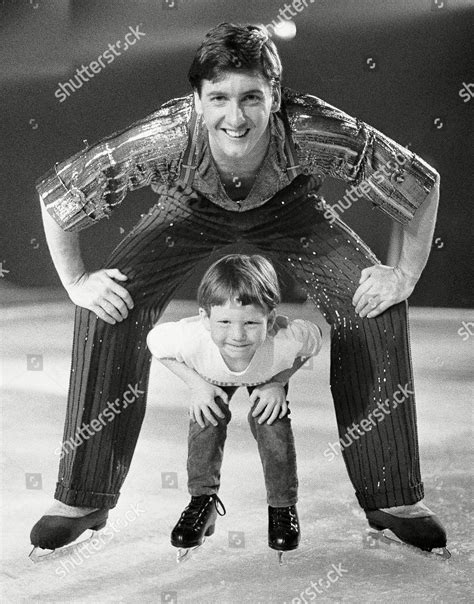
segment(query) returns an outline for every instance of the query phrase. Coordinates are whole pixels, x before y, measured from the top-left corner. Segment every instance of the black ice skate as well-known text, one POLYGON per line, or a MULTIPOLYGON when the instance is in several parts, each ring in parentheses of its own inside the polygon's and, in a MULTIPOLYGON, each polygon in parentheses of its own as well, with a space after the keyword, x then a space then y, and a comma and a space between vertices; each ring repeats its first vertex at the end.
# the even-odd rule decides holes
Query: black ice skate
POLYGON ((427 507, 426 515, 407 517, 396 516, 381 510, 365 511, 370 527, 376 531, 368 531, 368 539, 373 539, 388 545, 395 545, 405 547, 429 556, 435 556, 442 559, 448 559, 452 556, 447 548, 446 532, 439 520, 427 507), (440 552, 432 551, 440 548, 440 552))
POLYGON ((221 516, 225 515, 226 511, 222 502, 216 494, 209 495, 193 496, 190 503, 183 512, 179 520, 173 529, 171 535, 171 544, 175 547, 180 548, 177 555, 177 562, 185 561, 189 559, 190 553, 202 545, 206 536, 210 536, 214 533, 217 514, 221 516))
POLYGON ((78 545, 82 545, 94 537, 94 532, 78 543, 73 543, 88 530, 97 531, 105 527, 108 516, 108 509, 100 509, 82 517, 67 517, 56 515, 44 515, 33 527, 30 534, 30 539, 33 549, 29 555, 30 559, 34 562, 49 560, 56 557, 71 553, 78 545), (42 553, 38 550, 44 550, 42 553))
POLYGON ((300 539, 300 530, 298 517, 295 504, 287 507, 274 507, 268 506, 268 544, 270 548, 278 551, 278 560, 281 565, 283 552, 293 550, 298 547, 300 539))

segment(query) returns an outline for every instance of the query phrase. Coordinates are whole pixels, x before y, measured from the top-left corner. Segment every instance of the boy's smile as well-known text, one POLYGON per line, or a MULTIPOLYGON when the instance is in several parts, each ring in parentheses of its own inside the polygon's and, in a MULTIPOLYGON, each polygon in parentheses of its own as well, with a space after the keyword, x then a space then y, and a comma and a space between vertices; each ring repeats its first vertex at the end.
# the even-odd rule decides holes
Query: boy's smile
POLYGON ((200 314, 205 326, 210 332, 211 338, 218 348, 229 369, 233 371, 244 371, 252 359, 256 351, 264 342, 273 323, 274 311, 270 313, 258 306, 253 304, 244 306, 229 300, 225 305, 211 307, 210 316, 207 315, 204 309, 200 309, 200 314))

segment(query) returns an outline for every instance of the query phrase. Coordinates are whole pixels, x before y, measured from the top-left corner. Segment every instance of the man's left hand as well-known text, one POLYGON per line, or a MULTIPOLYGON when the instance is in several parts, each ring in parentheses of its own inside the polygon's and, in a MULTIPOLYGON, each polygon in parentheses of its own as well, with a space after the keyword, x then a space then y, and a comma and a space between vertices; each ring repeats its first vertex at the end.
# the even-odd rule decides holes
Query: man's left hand
POLYGON ((362 270, 359 285, 354 295, 352 302, 355 307, 355 312, 361 317, 373 318, 379 315, 391 306, 396 304, 408 298, 411 294, 417 281, 412 277, 404 273, 400 268, 383 265, 376 265, 362 270))

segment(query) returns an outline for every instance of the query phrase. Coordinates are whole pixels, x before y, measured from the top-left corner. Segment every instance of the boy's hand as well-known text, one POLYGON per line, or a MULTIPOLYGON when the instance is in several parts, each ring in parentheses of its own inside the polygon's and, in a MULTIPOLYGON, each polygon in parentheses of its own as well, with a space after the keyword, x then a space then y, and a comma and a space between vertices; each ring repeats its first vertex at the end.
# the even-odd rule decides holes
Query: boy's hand
POLYGON ((224 418, 224 415, 215 401, 216 396, 222 399, 225 404, 228 404, 228 397, 225 391, 219 387, 202 380, 200 384, 193 385, 192 390, 193 401, 189 408, 189 414, 192 420, 196 421, 204 429, 206 418, 212 425, 217 426, 218 423, 214 416, 224 418))
POLYGON ((284 385, 277 382, 271 382, 254 389, 250 397, 250 401, 253 406, 259 400, 251 416, 256 417, 261 415, 257 423, 261 424, 266 421, 270 426, 277 418, 282 418, 287 414, 288 408, 284 385))

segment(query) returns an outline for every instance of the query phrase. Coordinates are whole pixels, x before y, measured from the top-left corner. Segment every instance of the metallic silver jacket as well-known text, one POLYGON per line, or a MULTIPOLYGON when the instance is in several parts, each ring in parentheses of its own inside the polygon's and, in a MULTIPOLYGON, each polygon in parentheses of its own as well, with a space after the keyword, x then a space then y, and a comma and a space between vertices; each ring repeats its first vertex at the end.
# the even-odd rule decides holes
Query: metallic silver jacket
MULTIPOLYGON (((56 165, 37 182, 37 190, 49 213, 65 231, 77 231, 87 227, 110 214, 114 207, 122 202, 128 191, 150 185, 158 194, 164 187, 173 185, 180 175, 181 160, 188 143, 188 126, 194 98, 190 95, 167 102, 156 112, 56 165)), ((304 172, 335 177, 351 183, 359 196, 369 200, 402 224, 407 224, 432 188, 439 174, 419 157, 370 126, 315 97, 283 88, 282 95, 298 160, 304 172)), ((210 156, 205 125, 200 121, 198 131, 198 167, 194 176, 193 187, 215 203, 231 211, 245 211, 263 204, 289 182, 283 148, 285 132, 281 117, 272 113, 270 124, 272 134, 270 146, 254 187, 247 198, 239 204, 227 197, 210 156)))

